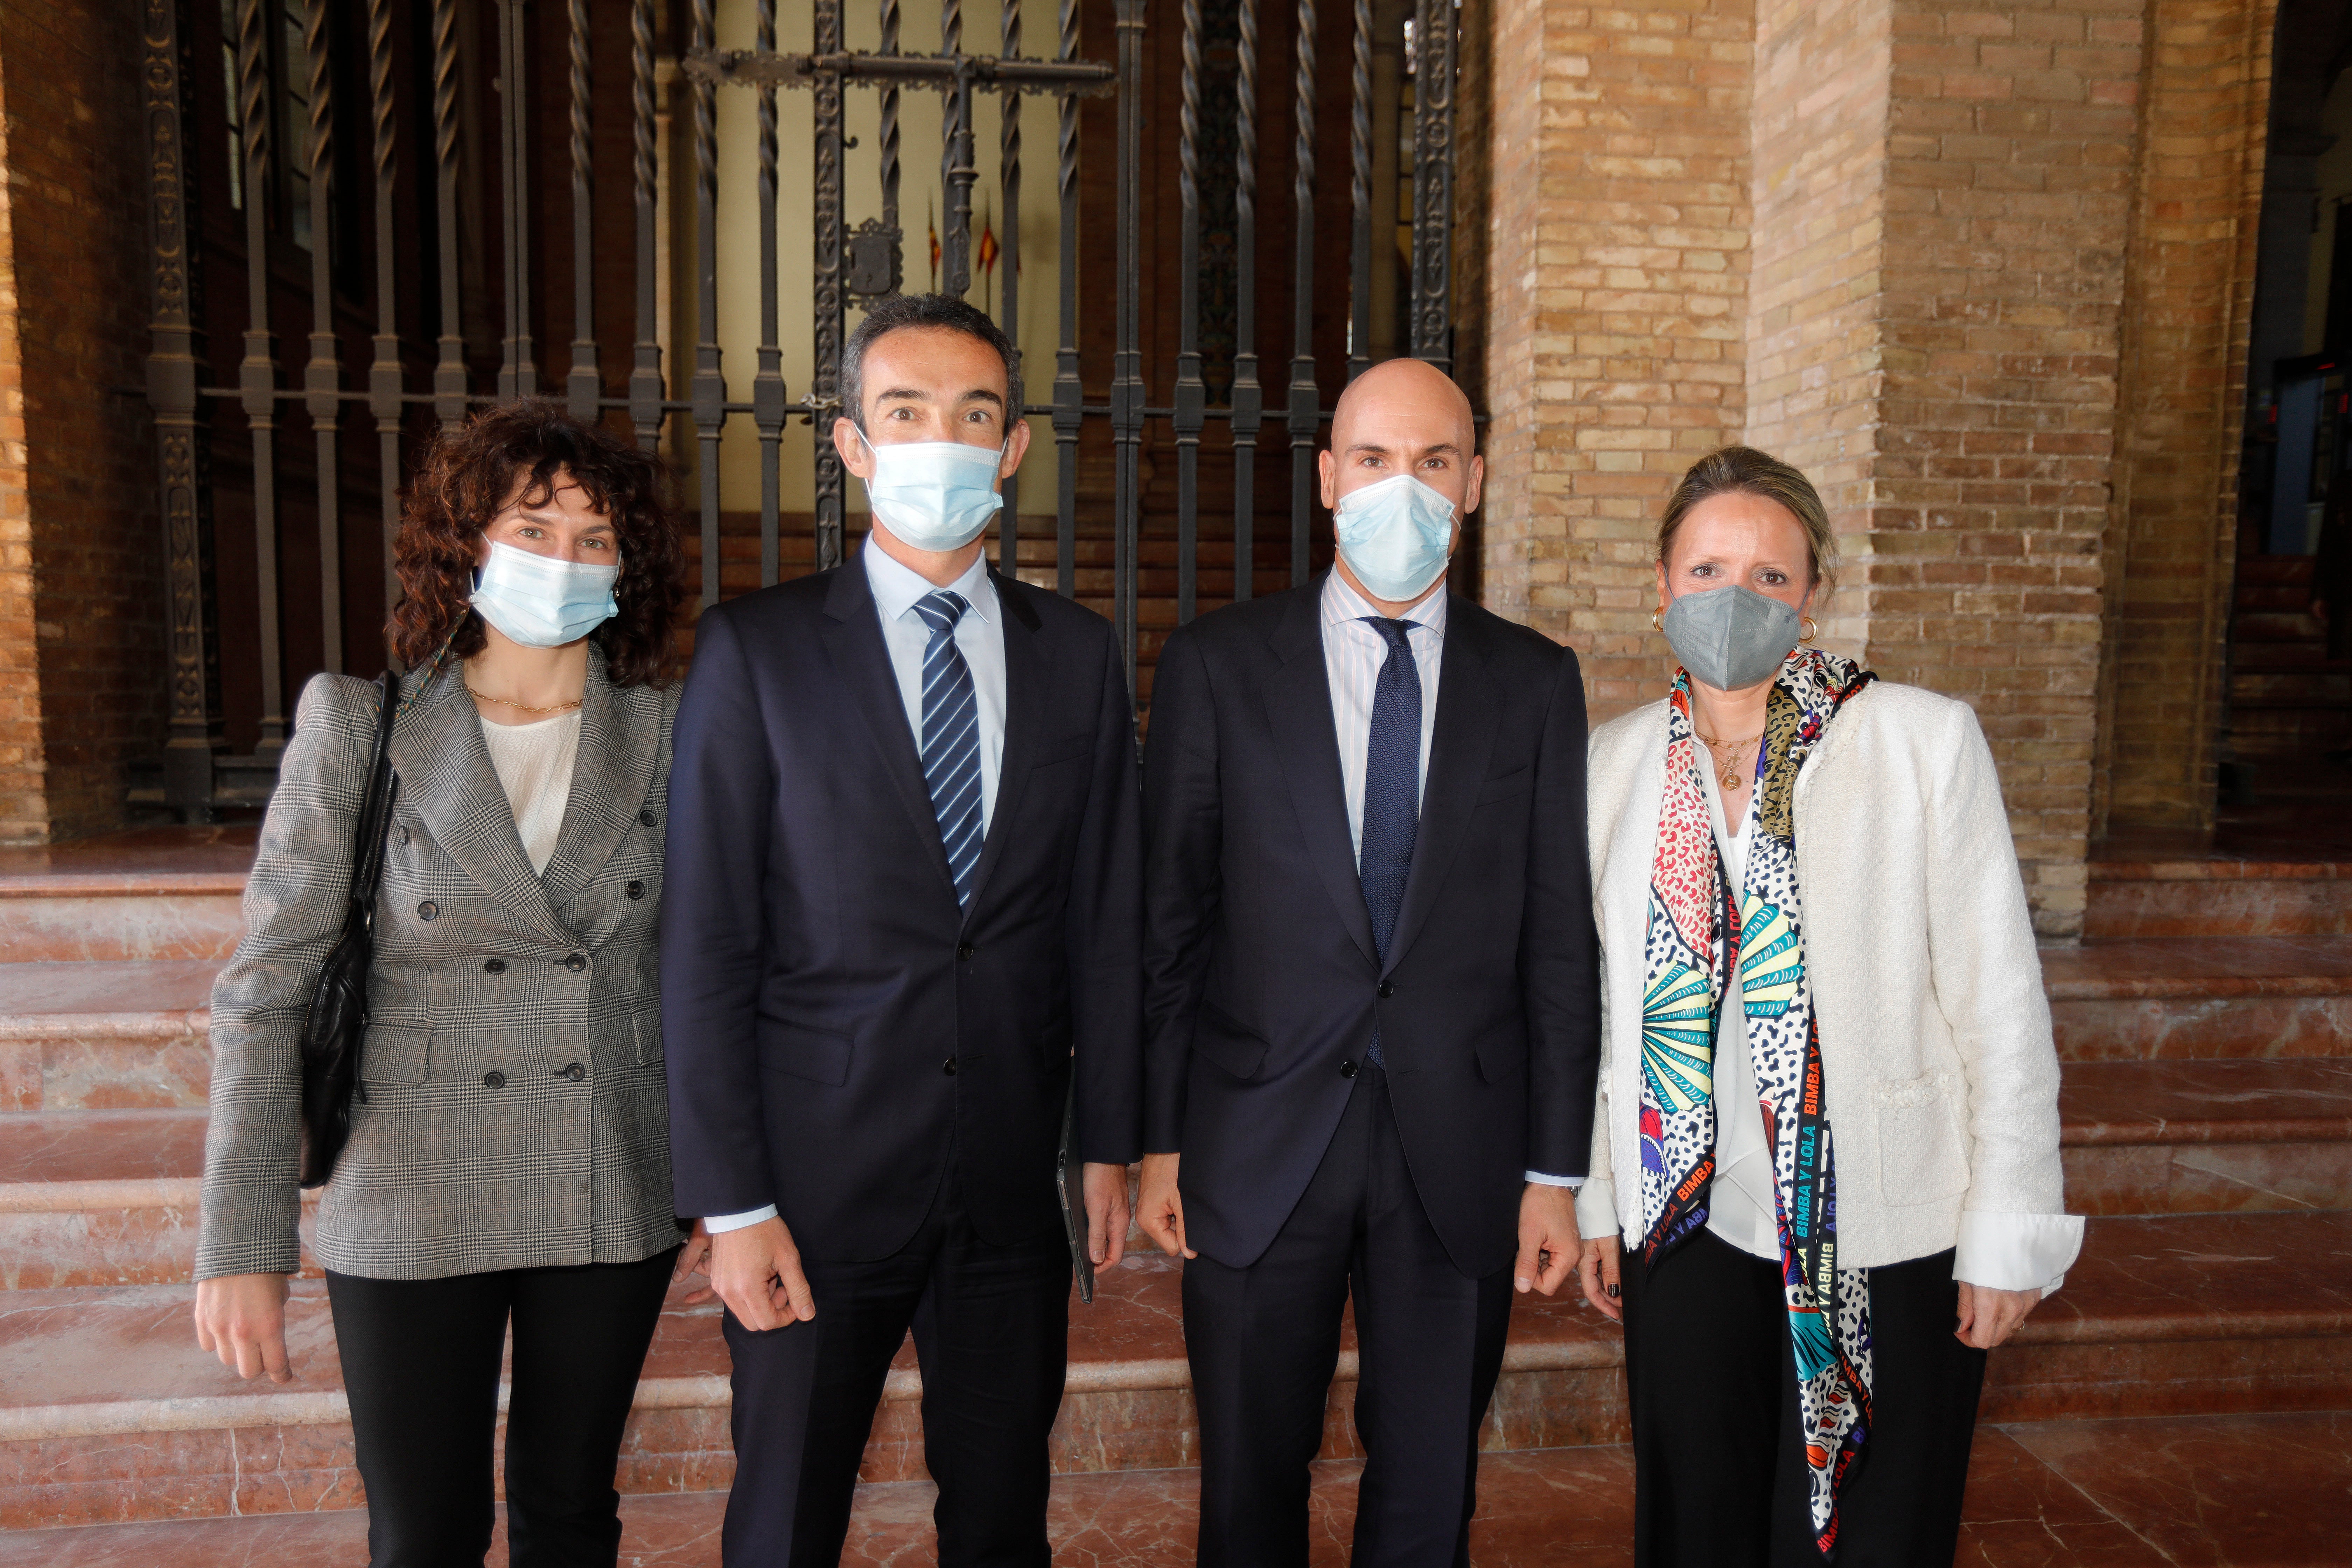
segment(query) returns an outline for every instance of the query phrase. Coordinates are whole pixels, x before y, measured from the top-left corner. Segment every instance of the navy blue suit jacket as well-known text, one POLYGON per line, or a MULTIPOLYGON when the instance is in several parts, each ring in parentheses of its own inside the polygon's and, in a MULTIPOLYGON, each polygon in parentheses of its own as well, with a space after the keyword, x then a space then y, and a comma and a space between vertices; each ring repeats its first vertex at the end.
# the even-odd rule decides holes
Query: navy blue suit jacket
POLYGON ((1385 966, 1378 963, 1351 844, 1321 636, 1318 578, 1308 586, 1216 610, 1171 636, 1156 668, 1146 765, 1146 1150, 1180 1152, 1188 1244, 1222 1263, 1244 1268, 1263 1254, 1307 1188, 1339 1121, 1377 1016, 1399 1131, 1424 1209, 1457 1268, 1480 1278, 1511 1262, 1525 1171, 1575 1176, 1586 1173, 1599 1053, 1598 968, 1585 837, 1586 709, 1573 654, 1457 596, 1451 600, 1430 759, 1409 882, 1385 966))
POLYGON ((777 1205, 803 1252, 820 1258, 869 1261, 901 1248, 923 1219, 951 1159, 974 1226, 1000 1245, 1062 1223, 1053 1176, 1070 1071, 1078 1075, 1075 1158, 1124 1163, 1139 1155, 1140 851, 1133 718, 1112 627, 1099 616, 1049 593, 997 577, 1008 682, 1001 776, 969 911, 961 910, 864 566, 847 565, 706 609, 676 725, 662 927, 662 997, 677 1213, 696 1216, 777 1205))

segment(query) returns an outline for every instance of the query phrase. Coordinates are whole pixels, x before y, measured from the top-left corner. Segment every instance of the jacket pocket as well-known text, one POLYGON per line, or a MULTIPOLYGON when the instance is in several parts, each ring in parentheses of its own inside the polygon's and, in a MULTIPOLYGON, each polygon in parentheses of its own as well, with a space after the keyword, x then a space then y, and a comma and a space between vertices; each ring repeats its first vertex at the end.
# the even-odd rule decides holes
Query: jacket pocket
POLYGON ((665 1059, 659 1007, 649 1007, 639 1010, 632 1016, 631 1023, 635 1044, 635 1060, 641 1065, 661 1062, 665 1059))
POLYGON ((1059 738, 1043 744, 1030 764, 1034 769, 1088 755, 1094 748, 1094 738, 1089 733, 1059 738))
POLYGON ((365 1030, 361 1045, 359 1076, 362 1082, 397 1083, 423 1082, 427 1079, 431 1040, 435 1032, 431 1027, 402 1025, 371 1024, 365 1030))
POLYGON ((763 1070, 773 1071, 837 1087, 846 1083, 854 1050, 854 1037, 848 1034, 763 1017, 758 1025, 759 1057, 763 1070))
POLYGON ((1265 1039, 1205 1002, 1196 1015, 1192 1043, 1194 1051, 1234 1077, 1245 1081, 1255 1078, 1262 1070, 1271 1046, 1265 1039))
POLYGON ((1875 1089, 1881 1199, 1891 1208, 1941 1201, 1966 1191, 1969 1182, 1969 1161, 1957 1097, 1958 1079, 1949 1072, 1935 1072, 1912 1079, 1879 1080, 1875 1089))
POLYGON ((1523 766, 1514 772, 1486 779, 1482 784, 1475 804, 1481 805, 1506 801, 1527 794, 1532 786, 1533 768, 1523 766))
POLYGON ((1482 1078, 1490 1085, 1523 1068, 1528 1058, 1528 1047, 1524 1030, 1514 1027, 1489 1032, 1480 1037, 1475 1048, 1482 1078))

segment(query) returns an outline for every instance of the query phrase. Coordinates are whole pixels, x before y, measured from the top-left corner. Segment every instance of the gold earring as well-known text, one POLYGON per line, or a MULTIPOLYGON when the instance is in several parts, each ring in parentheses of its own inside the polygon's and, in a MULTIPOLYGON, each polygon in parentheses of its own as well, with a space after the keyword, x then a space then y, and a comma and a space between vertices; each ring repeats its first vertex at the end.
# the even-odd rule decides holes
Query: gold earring
POLYGON ((1654 631, 1662 631, 1662 612, 1654 609, 1652 623, 1654 631))
POLYGON ((1801 637, 1800 641, 1801 645, 1811 645, 1816 639, 1819 630, 1817 622, 1810 616, 1802 617, 1802 623, 1807 629, 1801 637))

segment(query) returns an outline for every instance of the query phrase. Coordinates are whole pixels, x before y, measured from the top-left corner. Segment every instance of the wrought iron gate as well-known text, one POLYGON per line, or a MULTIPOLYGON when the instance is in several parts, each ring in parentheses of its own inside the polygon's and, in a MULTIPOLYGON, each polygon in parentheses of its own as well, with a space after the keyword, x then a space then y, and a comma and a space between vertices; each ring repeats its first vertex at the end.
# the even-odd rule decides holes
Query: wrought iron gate
MULTIPOLYGON (((1052 425, 1055 447, 1054 584, 1078 592, 1081 440, 1106 426, 1113 449, 1111 605, 1132 674, 1138 668, 1145 445, 1163 426, 1175 458, 1175 620, 1199 609, 1202 445, 1213 422, 1231 434, 1233 597, 1255 588, 1257 458, 1267 422, 1279 421, 1289 448, 1288 581, 1307 573, 1317 443, 1336 385, 1318 370, 1317 217, 1344 199, 1350 216, 1348 376, 1370 362, 1375 258, 1394 239, 1373 233, 1376 135, 1373 62, 1378 16, 1402 12, 1412 80, 1409 340, 1399 347, 1450 369, 1455 0, 1353 0, 1346 162, 1318 151, 1319 0, 1058 0, 1051 52, 1024 52, 1023 0, 1001 0, 996 53, 966 48, 962 0, 943 0, 938 49, 907 47, 898 0, 877 0, 879 47, 847 48, 842 0, 789 5, 809 47, 780 49, 776 0, 754 0, 755 47, 717 49, 717 0, 626 0, 635 333, 625 385, 599 374, 593 213, 623 183, 599 176, 591 0, 563 0, 562 79, 533 79, 530 10, 551 27, 557 0, 223 0, 220 77, 196 57, 200 0, 144 0, 154 301, 149 384, 169 566, 171 731, 159 801, 193 818, 265 799, 287 736, 284 574, 280 432, 295 415, 311 437, 322 667, 341 666, 350 469, 373 468, 387 595, 404 453, 433 421, 451 426, 482 405, 553 395, 584 420, 622 416, 649 449, 672 430, 695 447, 704 605, 721 595, 720 443, 730 421, 749 421, 759 441, 759 582, 783 574, 782 448, 795 417, 813 437, 813 564, 842 561, 847 517, 844 476, 830 440, 846 308, 903 286, 899 107, 906 91, 942 94, 943 289, 961 295, 971 282, 977 104, 996 100, 1006 277, 1019 276, 1023 96, 1057 100, 1058 340, 1048 402, 1015 401, 1052 425), (1147 384, 1139 272, 1148 49, 1179 50, 1177 352, 1165 390, 1147 384), (755 93, 760 339, 745 396, 731 395, 719 341, 719 274, 752 259, 720 255, 719 93, 755 93), (229 201, 243 212, 243 257, 245 320, 233 385, 210 363, 197 197, 199 96, 215 80, 230 131, 229 201), (531 211, 536 100, 561 106, 570 192, 571 367, 560 390, 541 385, 535 350, 531 211), (813 93, 813 355, 791 396, 781 340, 778 90, 813 93), (658 267, 664 34, 673 39, 689 132, 695 274, 691 364, 664 363, 658 267), (1231 210, 1231 353, 1213 397, 1202 344, 1203 93, 1210 46, 1234 50, 1230 170, 1208 170, 1231 210), (1260 146, 1290 132, 1293 350, 1286 381, 1270 401, 1258 355, 1260 146), (215 593, 215 525, 251 527, 259 721, 252 757, 226 754, 220 648, 249 628, 223 625, 215 593), (1081 311, 1082 158, 1115 163, 1109 363, 1088 363, 1081 311), (277 353, 270 258, 288 232, 308 235, 310 332, 299 385, 277 353), (846 93, 878 93, 880 183, 874 211, 853 225, 845 174, 846 93), (242 416, 253 476, 249 518, 215 518, 209 474, 217 410, 242 416), (1262 124, 1261 49, 1277 5, 1291 13, 1290 124, 1262 124), (461 77, 460 56, 487 19, 496 33, 495 148, 461 77), (498 188, 496 233, 469 232, 461 186, 488 174, 498 188), (1083 147, 1081 99, 1116 97, 1115 146, 1083 147), (372 295, 373 337, 365 376, 337 334, 372 295), (499 258, 495 300, 467 295, 467 261, 491 246, 499 258), (1107 12, 1113 47, 1094 58, 1082 23, 1107 12), (345 184, 369 191, 372 216, 341 200, 345 184), (481 321, 496 308, 496 371, 481 321), (369 255, 344 239, 370 228, 369 255)), ((1016 571, 1024 522, 1010 479, 997 542, 1001 570, 1016 571)), ((1017 342, 1019 289, 1007 286, 998 317, 1017 342)))

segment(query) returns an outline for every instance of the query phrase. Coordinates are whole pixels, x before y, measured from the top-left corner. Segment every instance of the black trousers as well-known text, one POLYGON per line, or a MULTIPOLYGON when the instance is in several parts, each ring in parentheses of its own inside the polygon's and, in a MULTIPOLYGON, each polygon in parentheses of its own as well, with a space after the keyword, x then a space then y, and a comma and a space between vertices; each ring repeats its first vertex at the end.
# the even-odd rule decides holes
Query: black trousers
POLYGON ((411 1282, 327 1274, 333 1321, 368 1506, 371 1568, 479 1568, 492 1538, 497 1394, 509 1323, 514 1328, 505 1466, 510 1563, 519 1568, 611 1568, 622 1539, 614 1482, 623 1431, 676 1258, 675 1248, 639 1263, 506 1270, 411 1282))
POLYGON ((1407 1166, 1382 1072, 1367 1066, 1314 1179, 1265 1256, 1241 1268, 1202 1256, 1185 1263, 1182 1284, 1186 1342, 1201 1425, 1202 1485, 1198 1562, 1205 1568, 1306 1564, 1308 1554, 1309 1464, 1320 1447, 1345 1306, 1352 1296, 1360 1363, 1354 1422, 1366 1457, 1354 1531, 1354 1568, 1466 1565, 1468 1525, 1475 1505, 1477 1435, 1500 1370, 1512 1297, 1509 1268, 1473 1279, 1455 1268, 1428 1219, 1407 1166))
POLYGON ((802 1258, 817 1310, 813 1321, 758 1333, 727 1313, 723 1328, 733 1358, 731 1425, 738 1466, 722 1531, 722 1557, 727 1568, 832 1568, 843 1552, 858 1471, 892 1358, 912 1329, 922 1374, 925 1462, 940 1492, 934 1511, 940 1568, 1045 1568, 1051 1560, 1045 1523, 1050 1480, 1048 1442, 1065 1384, 1071 1260, 1058 1226, 1013 1246, 992 1247, 974 1232, 950 1167, 929 1215, 908 1244, 894 1256, 865 1263, 802 1258))
MULTIPOLYGON (((1822 1568, 1808 1507, 1795 1373, 1778 1261, 1755 1258, 1704 1230, 1648 1272, 1632 1248, 1623 1260, 1626 1359, 1636 1471, 1635 1554, 1638 1568, 1822 1568)), ((1953 1563, 1986 1355, 1955 1339, 1958 1311, 1951 1251, 1871 1270, 1873 1426, 1840 1489, 1836 1568, 1920 1568, 1953 1563)))

